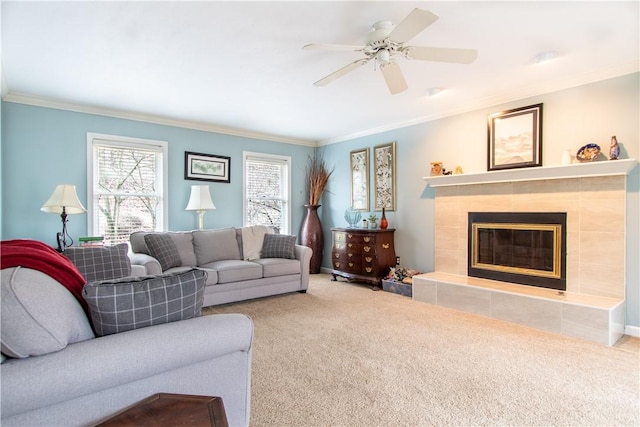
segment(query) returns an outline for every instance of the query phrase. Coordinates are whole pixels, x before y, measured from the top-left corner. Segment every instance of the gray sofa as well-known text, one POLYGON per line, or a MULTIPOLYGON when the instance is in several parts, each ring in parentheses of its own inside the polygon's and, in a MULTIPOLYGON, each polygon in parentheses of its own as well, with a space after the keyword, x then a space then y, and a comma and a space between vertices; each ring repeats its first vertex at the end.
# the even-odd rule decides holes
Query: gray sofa
POLYGON ((260 227, 241 227, 179 232, 135 232, 130 237, 131 253, 129 254, 132 264, 144 266, 148 275, 179 271, 195 267, 209 272, 205 289, 203 307, 291 292, 306 292, 309 281, 309 266, 312 250, 308 247, 295 244, 295 236, 275 234, 272 230, 260 227), (273 250, 266 250, 268 245, 273 250))
MULTIPOLYGON (((97 337, 81 302, 68 288, 41 271, 23 267, 7 267, 3 265, 1 276, 1 313, 2 354, 0 368, 1 387, 0 396, 0 424, 4 426, 83 426, 94 425, 146 398, 159 392, 222 397, 227 418, 231 426, 248 426, 250 418, 250 392, 253 324, 249 317, 239 314, 199 316, 201 305, 194 306, 190 317, 154 325, 97 337)), ((163 281, 180 287, 185 276, 196 276, 192 270, 183 273, 146 278, 127 277, 87 284, 82 291, 84 295, 89 287, 150 286, 149 281, 163 281)), ((196 288, 198 299, 201 303, 205 277, 200 273, 196 288)), ((95 321, 91 303, 87 298, 88 310, 95 321)), ((162 295, 170 290, 167 284, 162 295)))

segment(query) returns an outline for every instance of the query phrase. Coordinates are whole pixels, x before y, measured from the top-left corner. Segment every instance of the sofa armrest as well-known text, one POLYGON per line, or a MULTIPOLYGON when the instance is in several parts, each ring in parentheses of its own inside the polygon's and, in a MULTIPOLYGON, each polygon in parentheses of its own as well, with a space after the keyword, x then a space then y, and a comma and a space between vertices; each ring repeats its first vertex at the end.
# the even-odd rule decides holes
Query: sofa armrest
POLYGON ((132 264, 131 267, 131 272, 130 276, 132 277, 136 277, 143 276, 147 275, 146 268, 142 265, 132 264))
POLYGON ((241 314, 220 314, 206 316, 139 329, 89 340, 69 345, 63 350, 45 355, 23 359, 9 359, 0 365, 2 380, 1 395, 3 418, 99 392, 180 368, 236 352, 252 352, 253 323, 249 317, 241 314))
POLYGON ((295 256, 301 263, 301 290, 307 290, 309 284, 310 264, 310 260, 313 252, 312 249, 306 246, 296 245, 295 248, 295 256))
POLYGON ((151 256, 146 254, 138 253, 129 253, 128 255, 131 262, 132 266, 137 265, 145 267, 146 275, 158 275, 162 274, 162 269, 160 264, 158 260, 151 256))

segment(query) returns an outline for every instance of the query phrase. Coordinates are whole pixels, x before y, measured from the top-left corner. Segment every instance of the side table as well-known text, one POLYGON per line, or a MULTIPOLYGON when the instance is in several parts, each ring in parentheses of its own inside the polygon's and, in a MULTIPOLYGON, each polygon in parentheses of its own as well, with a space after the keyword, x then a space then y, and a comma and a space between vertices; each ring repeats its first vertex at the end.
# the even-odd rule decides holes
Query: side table
POLYGON ((216 397, 163 393, 158 393, 143 400, 102 422, 97 426, 104 427, 126 427, 151 426, 162 427, 166 426, 197 427, 229 427, 221 397, 216 397))

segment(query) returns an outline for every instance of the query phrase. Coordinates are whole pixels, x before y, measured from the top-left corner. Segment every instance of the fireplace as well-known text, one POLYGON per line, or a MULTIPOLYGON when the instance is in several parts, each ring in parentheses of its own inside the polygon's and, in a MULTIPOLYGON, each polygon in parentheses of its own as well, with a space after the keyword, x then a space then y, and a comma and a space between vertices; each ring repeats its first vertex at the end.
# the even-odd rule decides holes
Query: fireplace
POLYGON ((468 276, 566 291, 566 213, 552 212, 548 213, 508 212, 468 212, 468 276))

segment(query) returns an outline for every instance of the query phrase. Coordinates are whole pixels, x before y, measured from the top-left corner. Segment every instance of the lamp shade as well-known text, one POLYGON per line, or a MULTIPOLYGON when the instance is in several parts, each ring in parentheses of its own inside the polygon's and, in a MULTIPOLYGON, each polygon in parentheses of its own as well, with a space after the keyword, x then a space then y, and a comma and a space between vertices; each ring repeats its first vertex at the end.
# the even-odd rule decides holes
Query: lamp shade
POLYGON ((86 210, 79 200, 76 191, 75 185, 64 184, 62 185, 57 185, 53 193, 41 208, 41 211, 51 213, 61 214, 64 208, 66 214, 78 214, 85 213, 86 210))
POLYGON ((192 185, 191 190, 190 198, 187 205, 186 210, 211 210, 216 209, 212 201, 208 185, 192 185))

